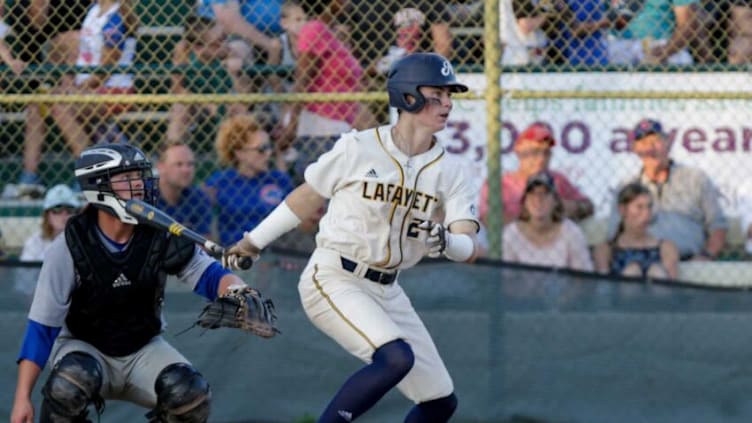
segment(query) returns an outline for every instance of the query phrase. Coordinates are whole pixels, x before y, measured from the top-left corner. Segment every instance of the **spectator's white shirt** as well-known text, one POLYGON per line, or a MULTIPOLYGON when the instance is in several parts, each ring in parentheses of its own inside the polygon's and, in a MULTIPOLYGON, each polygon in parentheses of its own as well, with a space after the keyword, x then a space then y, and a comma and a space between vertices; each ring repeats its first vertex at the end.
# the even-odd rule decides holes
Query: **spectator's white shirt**
POLYGON ((507 65, 515 65, 538 64, 542 61, 542 50, 545 46, 547 42, 545 34, 539 29, 528 34, 524 34, 520 29, 513 9, 512 0, 499 0, 500 41, 503 47, 502 64, 507 65))
POLYGON ((46 253, 53 240, 43 238, 41 232, 37 232, 25 241, 19 260, 23 262, 28 262, 43 261, 46 253))
POLYGON ((564 219, 561 224, 561 228, 559 234, 549 245, 539 246, 529 241, 519 228, 517 220, 505 226, 502 235, 502 254, 505 261, 534 265, 573 269, 583 271, 593 271, 593 264, 590 256, 586 239, 578 225, 568 219, 564 219))
MULTIPOLYGON (((82 24, 79 42, 79 52, 76 63, 77 66, 97 66, 102 64, 102 56, 105 45, 105 35, 106 26, 119 11, 120 3, 116 3, 106 10, 101 10, 99 3, 95 3, 89 10, 82 24)), ((135 56, 136 39, 131 37, 124 40, 120 58, 117 64, 126 66, 132 64, 135 56)), ((132 75, 114 74, 106 81, 105 86, 110 87, 127 88, 132 86, 132 75)), ((80 85, 89 78, 91 74, 81 73, 76 75, 76 84, 80 85)), ((106 30, 120 30, 111 27, 106 30)))

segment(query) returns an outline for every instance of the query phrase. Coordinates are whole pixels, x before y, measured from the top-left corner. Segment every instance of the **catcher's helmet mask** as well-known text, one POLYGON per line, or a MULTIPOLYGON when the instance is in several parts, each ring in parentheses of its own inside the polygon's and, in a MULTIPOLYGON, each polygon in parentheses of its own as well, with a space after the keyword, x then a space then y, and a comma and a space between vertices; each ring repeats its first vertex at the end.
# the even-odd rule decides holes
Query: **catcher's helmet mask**
POLYGON ((394 63, 387 76, 387 88, 390 106, 412 113, 418 113, 426 104, 426 98, 420 93, 419 88, 423 86, 440 87, 448 87, 451 92, 467 92, 469 87, 458 82, 451 63, 441 55, 434 53, 414 53, 406 56, 394 63), (410 103, 407 98, 408 95, 414 98, 414 102, 410 103))
POLYGON ((154 204, 158 193, 158 179, 152 175, 152 164, 141 150, 133 146, 125 144, 100 144, 88 148, 82 152, 75 164, 75 175, 88 202, 95 207, 105 210, 117 217, 124 223, 137 224, 137 219, 128 213, 125 208, 125 200, 120 194, 121 190, 115 191, 112 187, 112 176, 128 172, 139 171, 139 177, 119 180, 128 183, 129 198, 141 198, 149 204, 154 204), (134 186, 134 181, 142 181, 142 187, 134 186))

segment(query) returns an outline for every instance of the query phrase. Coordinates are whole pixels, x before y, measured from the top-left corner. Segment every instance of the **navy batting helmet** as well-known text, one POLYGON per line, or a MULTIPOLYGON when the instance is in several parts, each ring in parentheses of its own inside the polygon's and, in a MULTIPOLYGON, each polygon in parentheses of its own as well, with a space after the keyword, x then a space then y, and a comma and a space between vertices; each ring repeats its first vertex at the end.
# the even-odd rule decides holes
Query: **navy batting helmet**
POLYGON ((451 64, 448 60, 439 54, 431 53, 414 53, 406 56, 394 63, 388 74, 387 87, 390 106, 409 112, 419 112, 425 104, 425 98, 419 91, 419 87, 423 86, 440 87, 449 87, 452 92, 468 92, 468 87, 458 82, 451 64), (406 95, 414 97, 416 101, 410 105, 407 101, 406 95))

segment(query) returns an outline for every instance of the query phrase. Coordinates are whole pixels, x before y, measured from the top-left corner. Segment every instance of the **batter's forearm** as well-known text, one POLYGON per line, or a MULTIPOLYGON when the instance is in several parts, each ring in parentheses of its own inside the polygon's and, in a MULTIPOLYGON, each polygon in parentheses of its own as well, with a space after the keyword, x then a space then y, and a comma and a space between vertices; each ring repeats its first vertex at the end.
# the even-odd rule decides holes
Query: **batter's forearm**
POLYGON ((324 205, 325 199, 319 194, 308 184, 304 183, 294 190, 285 200, 288 206, 302 222, 315 215, 321 208, 324 205))
POLYGON ((261 250, 281 236, 298 226, 301 222, 310 218, 323 206, 324 199, 315 191, 308 184, 304 183, 287 196, 288 197, 271 212, 261 223, 246 234, 247 240, 255 247, 261 250))
POLYGON ((454 235, 454 243, 448 241, 447 250, 445 254, 450 260, 471 263, 478 257, 480 249, 477 235, 478 227, 477 223, 469 220, 453 222, 448 229, 450 234, 454 235))

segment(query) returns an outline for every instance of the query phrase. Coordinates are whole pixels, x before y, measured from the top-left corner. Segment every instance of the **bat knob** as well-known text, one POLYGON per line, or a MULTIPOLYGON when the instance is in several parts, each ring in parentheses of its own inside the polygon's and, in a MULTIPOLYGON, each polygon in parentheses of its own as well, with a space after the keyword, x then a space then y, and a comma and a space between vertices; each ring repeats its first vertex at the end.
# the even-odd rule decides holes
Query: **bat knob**
POLYGON ((253 264, 253 259, 250 257, 239 257, 238 261, 238 265, 241 269, 246 270, 251 268, 253 264))

